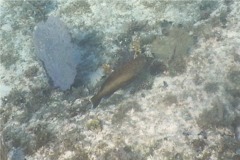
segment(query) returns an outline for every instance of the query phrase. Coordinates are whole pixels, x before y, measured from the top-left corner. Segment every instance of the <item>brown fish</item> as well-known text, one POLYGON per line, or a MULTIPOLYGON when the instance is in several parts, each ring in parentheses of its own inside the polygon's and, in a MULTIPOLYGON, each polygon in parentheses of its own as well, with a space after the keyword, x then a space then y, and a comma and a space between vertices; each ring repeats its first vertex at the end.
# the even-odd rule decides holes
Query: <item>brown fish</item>
POLYGON ((143 56, 139 56, 134 59, 130 61, 126 64, 117 70, 112 73, 105 81, 102 85, 98 93, 91 98, 91 102, 92 102, 94 108, 97 107, 100 102, 102 98, 109 96, 122 87, 134 80, 139 73, 144 70, 144 69, 147 65, 147 57, 143 56))

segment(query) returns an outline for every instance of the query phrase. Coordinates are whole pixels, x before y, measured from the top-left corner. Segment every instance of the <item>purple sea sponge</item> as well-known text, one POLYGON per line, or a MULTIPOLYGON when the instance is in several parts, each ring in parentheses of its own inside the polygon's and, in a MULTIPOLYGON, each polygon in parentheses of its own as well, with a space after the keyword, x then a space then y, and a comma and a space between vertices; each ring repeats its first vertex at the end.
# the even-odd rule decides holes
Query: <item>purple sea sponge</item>
POLYGON ((54 87, 58 87, 62 90, 66 90, 70 88, 74 81, 77 72, 76 69, 77 65, 81 62, 81 52, 80 48, 75 45, 71 42, 71 37, 66 28, 64 24, 58 17, 54 17, 50 16, 46 22, 41 22, 37 25, 36 29, 33 34, 33 38, 37 57, 43 62, 46 71, 48 75, 51 79, 53 83, 54 87))

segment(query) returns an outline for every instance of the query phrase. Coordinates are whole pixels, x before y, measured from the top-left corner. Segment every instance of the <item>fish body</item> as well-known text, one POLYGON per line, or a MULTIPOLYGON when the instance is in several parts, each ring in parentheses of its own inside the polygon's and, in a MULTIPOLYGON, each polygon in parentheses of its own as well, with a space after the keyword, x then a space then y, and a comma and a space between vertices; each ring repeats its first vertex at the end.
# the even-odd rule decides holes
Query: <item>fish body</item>
POLYGON ((142 72, 147 65, 147 58, 144 56, 139 56, 134 59, 130 61, 117 70, 112 73, 105 81, 102 85, 98 93, 91 98, 91 102, 92 102, 94 108, 97 107, 100 102, 102 98, 110 96, 112 94, 119 89, 128 84, 133 80, 134 80, 139 73, 142 72))

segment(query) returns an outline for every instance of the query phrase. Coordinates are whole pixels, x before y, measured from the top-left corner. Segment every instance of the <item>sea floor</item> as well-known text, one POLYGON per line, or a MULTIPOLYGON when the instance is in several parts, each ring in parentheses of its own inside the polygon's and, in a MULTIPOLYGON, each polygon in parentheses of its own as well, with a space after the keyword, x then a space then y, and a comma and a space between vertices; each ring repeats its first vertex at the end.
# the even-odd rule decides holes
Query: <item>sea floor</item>
MULTIPOLYGON (((59 0, 26 1, 0 0, 0 127, 0 160, 8 160, 80 160, 210 160, 240 160, 240 1, 229 0, 209 1, 202 0, 196 1, 123 0, 71 0, 67 1, 59 0), (34 44, 33 33, 40 21, 46 21, 49 16, 58 17, 65 24, 74 44, 86 51, 81 57, 85 58, 86 52, 100 59, 91 61, 93 72, 87 76, 79 75, 79 83, 75 82, 71 88, 63 91, 52 86, 43 64, 36 56, 36 48, 34 44), (89 100, 100 88, 105 78, 109 76, 111 70, 121 69, 125 62, 140 54, 154 59, 137 79, 108 97, 103 98, 99 105, 94 110, 89 100)), ((77 68, 80 73, 84 73, 85 69, 77 68)))

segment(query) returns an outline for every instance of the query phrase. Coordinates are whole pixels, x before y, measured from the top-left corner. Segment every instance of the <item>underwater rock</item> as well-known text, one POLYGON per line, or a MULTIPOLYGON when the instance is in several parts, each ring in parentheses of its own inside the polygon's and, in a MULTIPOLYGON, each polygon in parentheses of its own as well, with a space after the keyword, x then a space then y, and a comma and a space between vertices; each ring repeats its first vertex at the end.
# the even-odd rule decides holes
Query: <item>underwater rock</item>
POLYGON ((236 127, 235 130, 235 135, 236 139, 240 142, 240 125, 236 127))
POLYGON ((150 74, 154 76, 158 75, 162 73, 167 70, 167 68, 165 64, 159 61, 155 61, 150 65, 149 70, 150 68, 150 74))
POLYGON ((25 156, 23 150, 20 148, 14 148, 14 149, 10 151, 9 155, 9 159, 12 160, 25 160, 25 156))
POLYGON ((0 156, 1 160, 7 160, 8 159, 7 156, 8 152, 5 144, 3 141, 3 139, 1 135, 0 136, 0 156))
POLYGON ((71 42, 71 38, 63 22, 61 22, 59 18, 50 16, 46 22, 40 22, 37 27, 33 34, 34 44, 36 50, 36 54, 39 59, 43 62, 45 69, 48 75, 51 79, 53 83, 54 87, 58 87, 63 90, 68 90, 73 83, 77 73, 76 69, 77 65, 81 62, 81 50, 75 45, 71 42))
POLYGON ((236 117, 236 118, 233 123, 233 126, 235 135, 235 139, 240 142, 240 117, 236 117))

